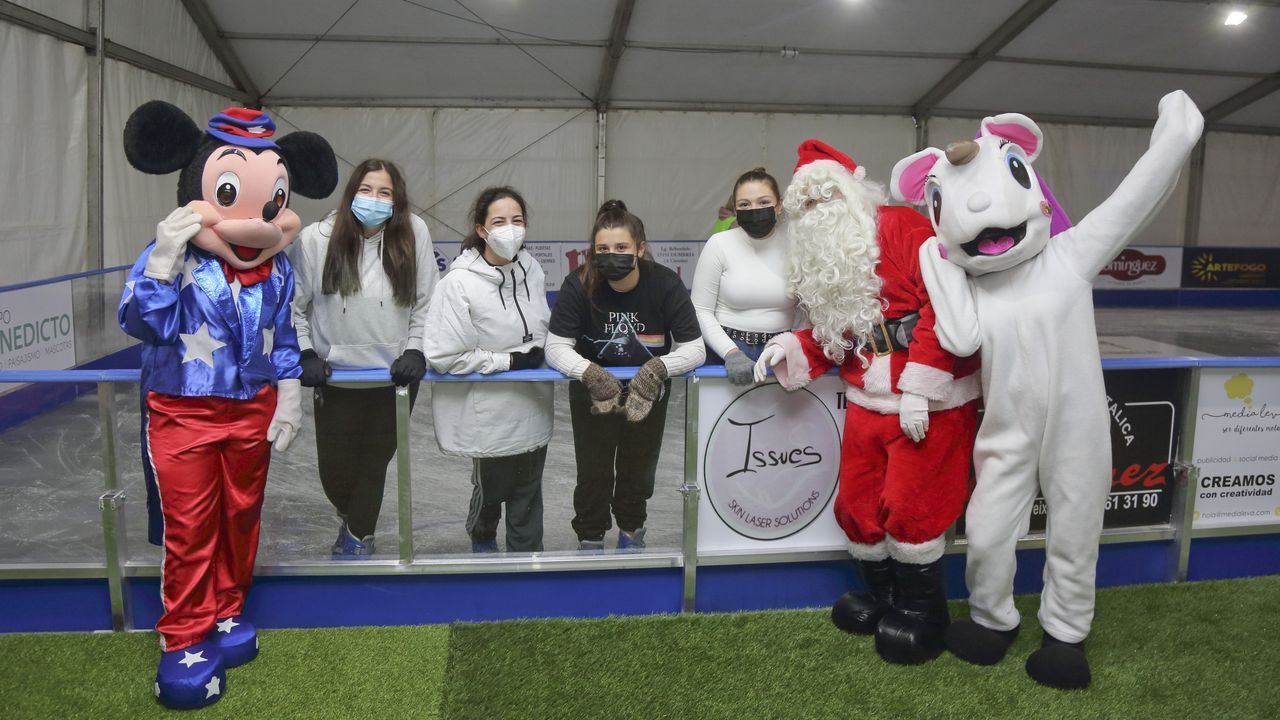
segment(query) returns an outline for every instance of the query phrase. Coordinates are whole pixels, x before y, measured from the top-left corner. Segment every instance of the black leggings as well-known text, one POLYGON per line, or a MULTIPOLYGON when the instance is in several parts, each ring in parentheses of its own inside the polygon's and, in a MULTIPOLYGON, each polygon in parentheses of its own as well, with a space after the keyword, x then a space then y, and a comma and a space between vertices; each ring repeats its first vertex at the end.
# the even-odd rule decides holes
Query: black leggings
MULTIPOLYGON (((315 425, 319 475, 326 495, 339 514, 345 516, 351 535, 361 538, 374 534, 382 503, 387 467, 396 450, 395 407, 395 387, 353 388, 326 385, 314 388, 315 425)), ((419 383, 409 385, 411 408, 416 399, 419 383)))
POLYGON ((653 492, 671 386, 668 379, 660 399, 655 402, 648 416, 639 423, 630 423, 619 413, 602 416, 590 414, 591 398, 584 385, 578 381, 570 381, 570 405, 577 470, 577 482, 574 493, 575 516, 571 524, 580 540, 600 540, 611 527, 610 514, 611 510, 619 528, 631 532, 644 526, 647 516, 646 505, 653 492))

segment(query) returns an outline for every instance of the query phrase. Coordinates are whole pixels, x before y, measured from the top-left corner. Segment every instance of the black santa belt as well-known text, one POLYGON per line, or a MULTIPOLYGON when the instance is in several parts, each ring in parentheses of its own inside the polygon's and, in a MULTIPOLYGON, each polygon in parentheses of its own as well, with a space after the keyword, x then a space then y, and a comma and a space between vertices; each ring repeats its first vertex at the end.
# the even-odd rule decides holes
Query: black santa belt
POLYGON ((920 319, 919 313, 910 313, 899 318, 888 320, 883 320, 875 327, 867 338, 868 344, 876 356, 882 356, 889 355, 893 352, 907 349, 911 340, 912 334, 920 319))

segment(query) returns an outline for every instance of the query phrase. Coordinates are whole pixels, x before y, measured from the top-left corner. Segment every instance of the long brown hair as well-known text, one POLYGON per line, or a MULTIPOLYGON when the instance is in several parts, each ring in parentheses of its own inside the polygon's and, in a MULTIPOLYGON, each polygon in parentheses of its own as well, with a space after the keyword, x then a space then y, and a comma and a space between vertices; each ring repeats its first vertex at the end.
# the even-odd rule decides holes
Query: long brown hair
POLYGON ((346 298, 361 291, 359 260, 364 238, 363 228, 351 211, 351 204, 361 183, 369 172, 386 171, 392 182, 393 212, 383 229, 382 264, 393 289, 394 302, 401 307, 411 307, 416 299, 417 262, 416 241, 411 222, 405 182, 401 171, 393 162, 379 159, 366 159, 355 167, 346 184, 334 220, 323 270, 321 290, 323 294, 340 294, 346 298))
MULTIPOLYGON (((625 229, 636 243, 638 252, 645 247, 646 239, 643 222, 635 215, 629 212, 622 200, 610 199, 599 208, 590 237, 584 263, 577 271, 589 302, 595 305, 595 300, 604 278, 594 264, 596 235, 603 230, 619 228, 625 229)), ((654 262, 647 253, 637 259, 637 267, 654 262)))
POLYGON ((484 239, 480 237, 474 227, 485 225, 490 205, 500 199, 509 198, 516 202, 520 207, 522 215, 527 226, 529 218, 526 204, 522 196, 514 189, 508 186, 495 186, 484 189, 475 201, 468 216, 470 220, 470 232, 463 242, 461 248, 463 252, 469 249, 475 249, 482 253, 485 243, 484 239))

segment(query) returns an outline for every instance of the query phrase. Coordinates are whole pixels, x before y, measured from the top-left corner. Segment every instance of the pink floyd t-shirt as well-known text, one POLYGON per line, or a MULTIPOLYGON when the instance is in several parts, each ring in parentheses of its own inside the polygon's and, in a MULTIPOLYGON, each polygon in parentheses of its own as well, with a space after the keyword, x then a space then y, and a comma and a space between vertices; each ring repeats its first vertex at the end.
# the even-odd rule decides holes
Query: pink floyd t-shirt
POLYGON ((575 350, 586 359, 603 366, 639 366, 670 351, 673 342, 690 342, 700 337, 699 325, 687 290, 676 273, 656 263, 641 263, 639 283, 630 292, 622 293, 616 291, 602 279, 594 305, 587 300, 583 286, 577 272, 570 273, 563 282, 550 318, 549 333, 576 340, 575 350))

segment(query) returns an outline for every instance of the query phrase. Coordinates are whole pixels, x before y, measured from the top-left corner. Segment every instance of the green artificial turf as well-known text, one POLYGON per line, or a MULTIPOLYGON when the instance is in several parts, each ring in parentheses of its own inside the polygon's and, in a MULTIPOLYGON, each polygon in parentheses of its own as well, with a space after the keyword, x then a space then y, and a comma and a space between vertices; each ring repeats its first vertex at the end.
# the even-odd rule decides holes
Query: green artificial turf
MULTIPOLYGON (((1024 630, 1004 661, 995 667, 974 667, 948 655, 920 667, 890 666, 877 658, 870 638, 847 636, 831 627, 826 611, 791 611, 579 621, 557 620, 455 625, 451 639, 441 715, 442 720, 514 718, 673 718, 746 720, 760 718, 1116 718, 1280 718, 1280 576, 1228 581, 1102 589, 1088 649, 1095 681, 1088 691, 1063 692, 1038 686, 1024 674, 1025 657, 1039 645, 1041 634, 1035 615, 1038 597, 1019 597, 1024 630)), ((955 604, 952 615, 963 617, 964 604, 955 604)))
POLYGON ((18 719, 195 717, 204 720, 220 718, 310 719, 399 718, 436 718, 450 632, 446 626, 380 628, 350 628, 262 631, 260 656, 250 664, 228 671, 227 695, 210 707, 186 714, 166 710, 155 702, 151 691, 159 650, 154 633, 84 633, 0 635, 0 719, 18 719))

